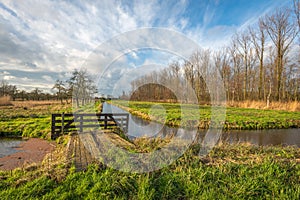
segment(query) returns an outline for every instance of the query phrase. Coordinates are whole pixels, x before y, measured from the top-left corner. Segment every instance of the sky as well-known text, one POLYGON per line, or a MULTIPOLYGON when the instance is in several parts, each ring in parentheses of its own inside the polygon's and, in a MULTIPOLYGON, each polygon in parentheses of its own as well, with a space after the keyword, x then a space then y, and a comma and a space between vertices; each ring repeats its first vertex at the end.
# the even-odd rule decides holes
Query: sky
POLYGON ((163 1, 129 0, 120 1, 108 0, 95 1, 89 0, 28 0, 24 1, 14 0, 1 0, 0 5, 0 80, 5 80, 21 89, 31 90, 37 87, 49 93, 56 79, 66 80, 74 69, 86 68, 96 77, 100 92, 108 94, 113 88, 119 92, 124 89, 116 88, 123 84, 122 80, 127 80, 128 88, 128 77, 135 78, 157 67, 164 66, 182 52, 174 52, 176 47, 185 48, 181 43, 188 44, 183 41, 190 40, 202 48, 208 48, 217 49, 227 44, 234 33, 243 30, 248 26, 256 23, 259 18, 278 7, 291 4, 293 0, 193 0, 163 1), (153 27, 160 30, 156 32, 148 29, 153 27), (110 84, 106 83, 110 79, 110 84))

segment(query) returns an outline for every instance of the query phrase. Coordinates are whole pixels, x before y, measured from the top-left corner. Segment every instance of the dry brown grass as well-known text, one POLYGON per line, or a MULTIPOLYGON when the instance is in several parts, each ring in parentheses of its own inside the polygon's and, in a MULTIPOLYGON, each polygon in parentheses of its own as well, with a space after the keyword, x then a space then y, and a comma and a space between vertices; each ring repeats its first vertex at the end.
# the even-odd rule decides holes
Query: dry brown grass
POLYGON ((280 110, 293 111, 300 111, 300 102, 298 101, 288 102, 282 103, 284 102, 270 102, 270 105, 268 109, 266 105, 266 102, 262 101, 252 101, 246 100, 248 101, 234 102, 228 102, 228 104, 227 105, 231 107, 249 108, 262 109, 280 110))
POLYGON ((0 97, 0 106, 10 106, 14 104, 11 103, 11 99, 10 96, 4 96, 0 97))
POLYGON ((60 105, 60 101, 53 101, 55 100, 47 101, 35 101, 29 100, 31 101, 13 101, 12 104, 16 107, 25 107, 30 108, 39 106, 52 105, 58 105, 56 104, 60 105))

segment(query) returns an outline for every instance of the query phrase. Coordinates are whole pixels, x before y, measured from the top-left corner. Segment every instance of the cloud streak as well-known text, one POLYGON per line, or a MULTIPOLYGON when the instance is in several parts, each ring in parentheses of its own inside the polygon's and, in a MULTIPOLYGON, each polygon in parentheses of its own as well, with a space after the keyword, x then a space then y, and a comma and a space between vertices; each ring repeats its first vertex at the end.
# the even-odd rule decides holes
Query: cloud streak
MULTIPOLYGON (((232 24, 227 24, 222 21, 223 16, 229 13, 231 8, 226 7, 226 1, 190 1, 186 0, 174 1, 142 1, 138 0, 128 1, 107 0, 101 1, 86 1, 76 0, 72 1, 48 0, 41 1, 35 0, 20 1, 4 0, 0 4, 0 72, 4 71, 11 74, 5 76, 0 74, 0 78, 9 80, 12 84, 23 85, 28 89, 40 86, 49 91, 54 80, 58 78, 62 79, 74 69, 81 67, 97 47, 106 41, 122 33, 145 27, 162 27, 178 31, 185 34, 204 47, 219 47, 238 29, 246 24, 253 23, 258 15, 262 15, 262 11, 257 12, 249 18, 241 11, 239 17, 245 19, 242 23, 232 24)), ((256 1, 262 8, 272 8, 282 2, 277 0, 271 1, 256 1)), ((119 62, 125 63, 130 61, 125 58, 119 62)), ((250 13, 254 10, 248 10, 244 13, 250 13)), ((104 60, 106 55, 102 54, 104 60)))

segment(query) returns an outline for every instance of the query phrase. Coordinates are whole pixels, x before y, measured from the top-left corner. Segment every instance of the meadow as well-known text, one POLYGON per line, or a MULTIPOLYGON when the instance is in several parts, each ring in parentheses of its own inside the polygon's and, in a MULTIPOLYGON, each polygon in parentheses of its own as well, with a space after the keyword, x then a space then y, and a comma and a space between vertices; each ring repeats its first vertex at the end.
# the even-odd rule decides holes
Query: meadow
MULTIPOLYGON (((147 120, 151 120, 171 126, 178 127, 178 126, 198 128, 201 129, 205 129, 209 128, 211 117, 211 106, 204 106, 202 105, 198 106, 190 104, 163 103, 145 102, 132 101, 128 104, 126 101, 114 100, 111 103, 124 109, 135 115, 147 120), (181 107, 186 111, 181 112, 181 107)), ((273 110, 267 109, 241 108, 233 107, 226 107, 226 119, 223 125, 225 130, 247 130, 270 129, 293 128, 300 128, 300 112, 298 111, 273 110)))
POLYGON ((19 102, 14 102, 10 105, 6 106, 1 106, 0 115, 0 122, 1 120, 0 129, 0 136, 18 136, 29 137, 50 138, 51 126, 51 114, 57 112, 59 113, 64 112, 71 112, 72 108, 70 104, 66 104, 62 105, 60 102, 52 101, 21 101, 19 102))
POLYGON ((72 166, 68 168, 61 163, 55 167, 42 167, 32 170, 32 168, 23 169, 17 169, 12 172, 0 172, 0 195, 2 199, 119 199, 300 199, 300 152, 299 148, 287 147, 257 147, 249 145, 228 145, 224 144, 215 148, 206 157, 200 157, 197 155, 200 147, 196 145, 192 146, 189 150, 171 165, 157 171, 141 174, 121 172, 101 165, 90 165, 86 171, 76 172, 72 166), (45 170, 41 172, 40 168, 45 170))
MULTIPOLYGON (((36 137, 46 139, 50 139, 51 125, 51 114, 56 113, 72 113, 73 111, 72 104, 62 104, 58 101, 20 101, 11 103, 7 106, 1 106, 0 115, 0 136, 13 136, 32 137, 36 137)), ((88 113, 91 112, 98 112, 100 108, 100 102, 96 102, 95 105, 91 104, 78 108, 88 113)))
MULTIPOLYGON (((266 147, 260 147, 247 144, 221 144, 212 149, 208 155, 199 157, 198 153, 201 146, 197 144, 192 145, 181 157, 168 166, 156 171, 141 174, 135 173, 126 173, 107 167, 100 163, 91 164, 85 171, 76 172, 75 165, 66 157, 67 144, 71 136, 65 135, 57 139, 57 149, 51 155, 47 155, 42 163, 35 164, 10 171, 0 171, 0 199, 300 199, 300 149, 296 147, 270 146, 266 147)), ((0 114, 0 135, 17 135, 27 137, 34 137, 49 138, 51 113, 58 112, 72 112, 70 104, 62 105, 58 102, 41 103, 33 102, 15 102, 15 104, 1 107, 0 114)), ((239 108, 227 108, 226 123, 232 128, 234 124, 239 129, 253 129, 247 124, 256 124, 256 128, 274 128, 299 127, 300 116, 298 112, 293 112, 273 110, 263 110, 239 108)), ((164 120, 164 112, 152 103, 146 102, 131 102, 127 110, 146 119, 150 119, 158 121, 164 120)), ((201 106, 198 110, 192 105, 185 105, 188 111, 187 126, 196 120, 198 128, 200 123, 210 119, 211 111, 210 106, 201 106), (201 120, 197 119, 195 112, 200 112, 201 120)), ((132 141, 134 148, 130 151, 145 152, 150 152, 164 145, 168 141, 150 141, 143 138, 132 141)), ((174 127, 181 121, 180 105, 176 104, 160 103, 159 105, 164 107, 167 114, 165 121, 174 127)), ((122 101, 113 101, 121 107, 126 103, 122 101)), ((91 111, 99 106, 83 109, 91 111)))

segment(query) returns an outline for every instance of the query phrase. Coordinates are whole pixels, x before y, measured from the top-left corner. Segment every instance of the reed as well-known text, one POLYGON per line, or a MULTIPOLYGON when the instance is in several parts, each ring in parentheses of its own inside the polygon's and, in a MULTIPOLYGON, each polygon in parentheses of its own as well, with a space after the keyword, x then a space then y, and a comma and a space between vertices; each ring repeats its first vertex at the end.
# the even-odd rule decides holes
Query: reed
POLYGON ((12 106, 13 104, 12 105, 10 96, 4 96, 0 97, 0 106, 12 106))
POLYGON ((248 100, 246 101, 242 101, 236 102, 238 101, 232 102, 233 101, 227 102, 227 105, 230 107, 249 108, 257 109, 272 110, 278 110, 291 111, 295 112, 296 111, 300 111, 300 102, 296 101, 286 102, 277 102, 275 101, 270 103, 269 107, 268 108, 266 102, 262 101, 252 101, 248 100))

